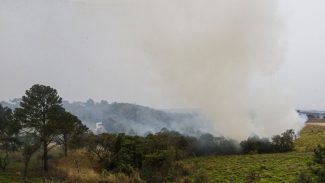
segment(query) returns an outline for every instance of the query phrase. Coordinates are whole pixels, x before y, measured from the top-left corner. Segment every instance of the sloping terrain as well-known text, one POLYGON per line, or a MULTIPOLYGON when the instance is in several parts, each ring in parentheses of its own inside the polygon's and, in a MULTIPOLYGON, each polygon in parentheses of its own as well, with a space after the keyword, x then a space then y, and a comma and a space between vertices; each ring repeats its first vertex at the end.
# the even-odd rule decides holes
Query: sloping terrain
POLYGON ((321 146, 325 147, 325 126, 315 125, 306 125, 308 126, 304 127, 300 133, 299 138, 296 140, 295 145, 296 150, 304 152, 304 151, 309 152, 314 150, 317 145, 321 145, 321 146))
MULTIPOLYGON (((108 103, 107 101, 95 102, 90 99, 85 102, 72 102, 64 101, 63 106, 65 109, 75 115, 92 130, 96 131, 96 123, 101 122, 104 128, 103 132, 116 133, 122 133, 143 135, 147 133, 154 133, 158 132, 163 128, 180 132, 181 133, 192 136, 198 136, 204 133, 215 133, 205 118, 197 112, 193 110, 179 110, 175 111, 171 110, 160 110, 134 104, 124 103, 108 103)), ((19 107, 19 103, 22 99, 15 99, 13 100, 0 102, 1 105, 14 109, 14 108, 19 107)))
POLYGON ((210 182, 234 182, 239 183, 254 179, 256 182, 267 183, 281 182, 286 183, 294 182, 300 173, 308 171, 308 162, 312 162, 314 148, 319 144, 325 147, 325 126, 307 125, 302 130, 298 138, 295 143, 296 152, 277 154, 262 154, 248 155, 228 156, 206 157, 196 158, 184 161, 184 164, 190 167, 195 167, 192 175, 189 176, 190 180, 194 181, 198 177, 205 177, 210 182))

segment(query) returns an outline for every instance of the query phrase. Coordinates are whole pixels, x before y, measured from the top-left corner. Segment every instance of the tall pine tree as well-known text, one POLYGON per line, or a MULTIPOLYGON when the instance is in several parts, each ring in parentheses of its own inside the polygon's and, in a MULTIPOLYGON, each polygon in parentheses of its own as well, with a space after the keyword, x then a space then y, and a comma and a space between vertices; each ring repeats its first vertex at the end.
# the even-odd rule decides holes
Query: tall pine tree
POLYGON ((20 104, 20 108, 15 109, 15 114, 16 118, 20 121, 24 129, 35 135, 42 144, 43 150, 43 168, 46 173, 48 170, 48 154, 49 146, 55 139, 55 138, 59 133, 60 125, 63 125, 57 121, 57 115, 62 109, 62 98, 58 95, 57 91, 49 86, 40 85, 36 84, 26 91, 25 96, 22 97, 22 101, 20 104))

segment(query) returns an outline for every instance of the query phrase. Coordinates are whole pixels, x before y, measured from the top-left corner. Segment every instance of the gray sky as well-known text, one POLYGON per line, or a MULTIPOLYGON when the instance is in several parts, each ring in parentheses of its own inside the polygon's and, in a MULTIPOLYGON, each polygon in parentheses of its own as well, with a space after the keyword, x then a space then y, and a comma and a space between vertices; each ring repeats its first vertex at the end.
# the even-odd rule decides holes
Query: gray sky
MULTIPOLYGON (((59 90, 60 95, 65 99, 72 100, 84 100, 90 98, 97 100, 105 99, 109 101, 129 102, 158 107, 171 106, 173 102, 171 98, 163 94, 161 87, 157 82, 159 76, 152 65, 150 59, 138 45, 140 41, 138 31, 130 31, 130 29, 139 30, 143 23, 136 18, 141 11, 133 11, 132 7, 137 6, 136 1, 128 0, 47 0, 0 0, 0 101, 22 96, 26 90, 33 84, 38 83, 50 85, 59 90)), ((316 109, 325 109, 325 55, 325 27, 324 23, 325 13, 323 9, 325 2, 321 0, 288 0, 280 4, 283 14, 285 25, 284 37, 287 43, 285 62, 273 76, 272 84, 280 85, 282 89, 297 108, 316 109)))

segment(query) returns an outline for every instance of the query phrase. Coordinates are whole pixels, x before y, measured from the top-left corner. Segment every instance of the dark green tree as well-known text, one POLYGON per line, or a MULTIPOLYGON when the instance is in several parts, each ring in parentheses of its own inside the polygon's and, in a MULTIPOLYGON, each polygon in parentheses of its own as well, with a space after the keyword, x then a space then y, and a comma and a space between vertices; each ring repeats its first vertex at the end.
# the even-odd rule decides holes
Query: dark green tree
POLYGON ((280 135, 277 135, 272 138, 272 145, 274 149, 275 152, 288 152, 293 150, 294 148, 294 143, 295 133, 293 129, 290 129, 280 135))
POLYGON ((59 132, 60 136, 58 137, 57 142, 63 146, 64 154, 67 158, 68 154, 68 151, 70 143, 71 140, 77 139, 88 131, 89 129, 84 125, 82 123, 78 118, 78 117, 64 110, 62 110, 60 115, 58 115, 58 122, 62 124, 60 125, 59 129, 59 132))
POLYGON ((40 85, 36 84, 26 91, 25 96, 22 97, 22 101, 20 104, 20 108, 15 109, 15 115, 18 120, 22 123, 23 128, 36 136, 41 143, 43 147, 43 169, 46 173, 48 170, 48 154, 49 146, 54 140, 59 133, 59 130, 61 123, 58 123, 57 118, 58 111, 60 111, 62 103, 62 98, 58 95, 57 91, 49 86, 40 85))
POLYGON ((20 130, 21 126, 20 126, 19 122, 14 119, 13 114, 11 109, 5 107, 5 108, 0 105, 0 168, 4 171, 9 163, 9 156, 10 152, 17 150, 19 144, 18 139, 18 134, 20 130))

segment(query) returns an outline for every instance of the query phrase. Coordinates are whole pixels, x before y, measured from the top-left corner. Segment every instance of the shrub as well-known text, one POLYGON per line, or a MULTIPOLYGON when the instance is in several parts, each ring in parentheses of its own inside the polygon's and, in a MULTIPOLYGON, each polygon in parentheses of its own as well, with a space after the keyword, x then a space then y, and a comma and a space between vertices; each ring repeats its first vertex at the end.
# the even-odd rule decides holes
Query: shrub
POLYGON ((305 173, 301 173, 298 178, 297 177, 296 183, 313 183, 314 181, 312 179, 311 175, 305 173))

